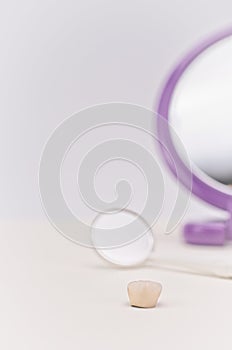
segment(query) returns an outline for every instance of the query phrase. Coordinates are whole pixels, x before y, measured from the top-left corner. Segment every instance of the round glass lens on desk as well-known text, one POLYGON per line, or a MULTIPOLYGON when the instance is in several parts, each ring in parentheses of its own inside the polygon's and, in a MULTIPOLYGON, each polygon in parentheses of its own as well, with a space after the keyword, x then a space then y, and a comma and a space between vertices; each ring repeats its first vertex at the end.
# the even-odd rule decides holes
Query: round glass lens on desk
POLYGON ((98 253, 102 257, 108 261, 117 265, 125 266, 129 266, 138 265, 146 260, 149 256, 153 248, 154 242, 152 231, 143 219, 138 217, 136 214, 127 210, 123 210, 115 213, 109 213, 99 214, 92 224, 92 235, 93 245, 95 246, 98 253), (141 232, 145 232, 140 237, 133 241, 125 245, 112 248, 109 245, 109 248, 105 248, 105 243, 103 248, 101 248, 102 239, 106 240, 102 236, 102 229, 104 229, 107 237, 107 232, 111 235, 111 230, 123 226, 127 225, 136 218, 140 227, 141 232))

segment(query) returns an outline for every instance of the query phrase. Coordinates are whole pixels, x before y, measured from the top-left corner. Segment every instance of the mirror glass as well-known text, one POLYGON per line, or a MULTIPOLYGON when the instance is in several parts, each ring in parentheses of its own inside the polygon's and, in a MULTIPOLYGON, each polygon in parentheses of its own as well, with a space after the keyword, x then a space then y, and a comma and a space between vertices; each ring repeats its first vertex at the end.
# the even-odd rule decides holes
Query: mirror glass
POLYGON ((172 100, 169 113, 170 123, 175 129, 182 140, 190 158, 196 166, 213 179, 223 184, 228 185, 232 185, 232 37, 228 37, 213 45, 207 49, 194 60, 181 77, 176 87, 172 100))
POLYGON ((114 264, 124 266, 131 266, 138 265, 144 262, 150 255, 153 249, 154 242, 152 230, 146 222, 142 218, 137 216, 137 214, 127 210, 122 210, 115 213, 103 213, 98 215, 94 221, 92 227, 92 236, 93 246, 96 247, 96 251, 105 259, 114 264), (138 226, 139 224, 141 232, 145 232, 141 237, 129 243, 119 247, 101 249, 102 233, 98 228, 106 230, 106 234, 110 234, 110 230, 121 226, 125 226, 133 220, 139 218, 138 226))

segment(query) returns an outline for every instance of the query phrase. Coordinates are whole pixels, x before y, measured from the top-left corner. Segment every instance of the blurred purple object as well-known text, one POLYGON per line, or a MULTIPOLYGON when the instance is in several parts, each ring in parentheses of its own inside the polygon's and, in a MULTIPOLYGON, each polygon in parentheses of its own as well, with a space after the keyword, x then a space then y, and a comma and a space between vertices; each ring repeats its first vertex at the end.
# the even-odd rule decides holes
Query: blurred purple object
POLYGON ((191 244, 212 245, 224 245, 225 241, 225 238, 226 226, 225 222, 215 222, 211 221, 213 222, 197 223, 189 223, 184 226, 184 237, 186 242, 191 244))
POLYGON ((232 35, 232 28, 227 29, 227 30, 215 35, 195 48, 183 58, 169 76, 164 86, 159 100, 158 109, 157 129, 161 142, 163 140, 169 152, 160 144, 162 154, 165 160, 172 172, 185 187, 195 195, 208 203, 229 213, 229 220, 224 222, 219 222, 215 221, 204 223, 195 223, 187 224, 184 229, 184 235, 186 242, 194 244, 207 245, 223 245, 226 239, 232 240, 232 194, 222 190, 218 186, 213 186, 213 182, 207 182, 207 177, 204 179, 190 169, 186 165, 179 155, 174 145, 168 125, 168 123, 163 123, 162 118, 169 120, 169 110, 171 103, 173 94, 177 84, 186 70, 194 60, 208 48, 218 42, 232 35), (176 165, 182 171, 176 175, 176 165), (191 176, 192 178, 192 184, 191 189, 188 181, 191 176), (170 159, 170 153, 172 157, 172 162, 170 159))

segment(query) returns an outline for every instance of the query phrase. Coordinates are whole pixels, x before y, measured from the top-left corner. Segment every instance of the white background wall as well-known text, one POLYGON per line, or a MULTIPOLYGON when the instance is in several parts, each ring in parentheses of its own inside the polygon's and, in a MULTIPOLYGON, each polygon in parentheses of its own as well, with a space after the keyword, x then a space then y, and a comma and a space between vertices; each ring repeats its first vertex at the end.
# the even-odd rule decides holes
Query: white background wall
MULTIPOLYGON (((37 181, 39 160, 45 142, 56 126, 68 116, 81 109, 94 104, 116 101, 129 102, 152 108, 163 80, 174 63, 190 48, 205 36, 222 29, 231 23, 232 4, 230 0, 213 1, 209 0, 188 1, 184 0, 142 0, 102 0, 68 1, 40 0, 0 1, 0 89, 1 95, 0 112, 1 122, 0 133, 1 173, 0 190, 1 196, 0 213, 1 219, 28 218, 39 218, 44 217, 40 204, 37 181)), ((196 205, 198 211, 202 213, 202 208, 196 205)))

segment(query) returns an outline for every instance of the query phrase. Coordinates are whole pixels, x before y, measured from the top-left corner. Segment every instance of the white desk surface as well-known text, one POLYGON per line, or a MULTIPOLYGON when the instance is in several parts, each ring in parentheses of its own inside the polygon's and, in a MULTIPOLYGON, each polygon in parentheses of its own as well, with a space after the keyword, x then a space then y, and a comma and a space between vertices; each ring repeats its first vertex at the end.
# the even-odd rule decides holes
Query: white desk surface
POLYGON ((232 349, 232 280, 200 276, 163 270, 155 268, 153 258, 140 268, 127 269, 117 268, 104 262, 93 250, 84 248, 74 244, 60 235, 47 222, 41 223, 1 223, 0 260, 0 349, 7 350, 62 350, 66 349, 139 350, 148 348, 188 350, 205 349, 232 349), (127 296, 127 282, 138 279, 150 279, 162 282, 163 290, 158 307, 154 309, 137 309, 129 306, 127 296))

